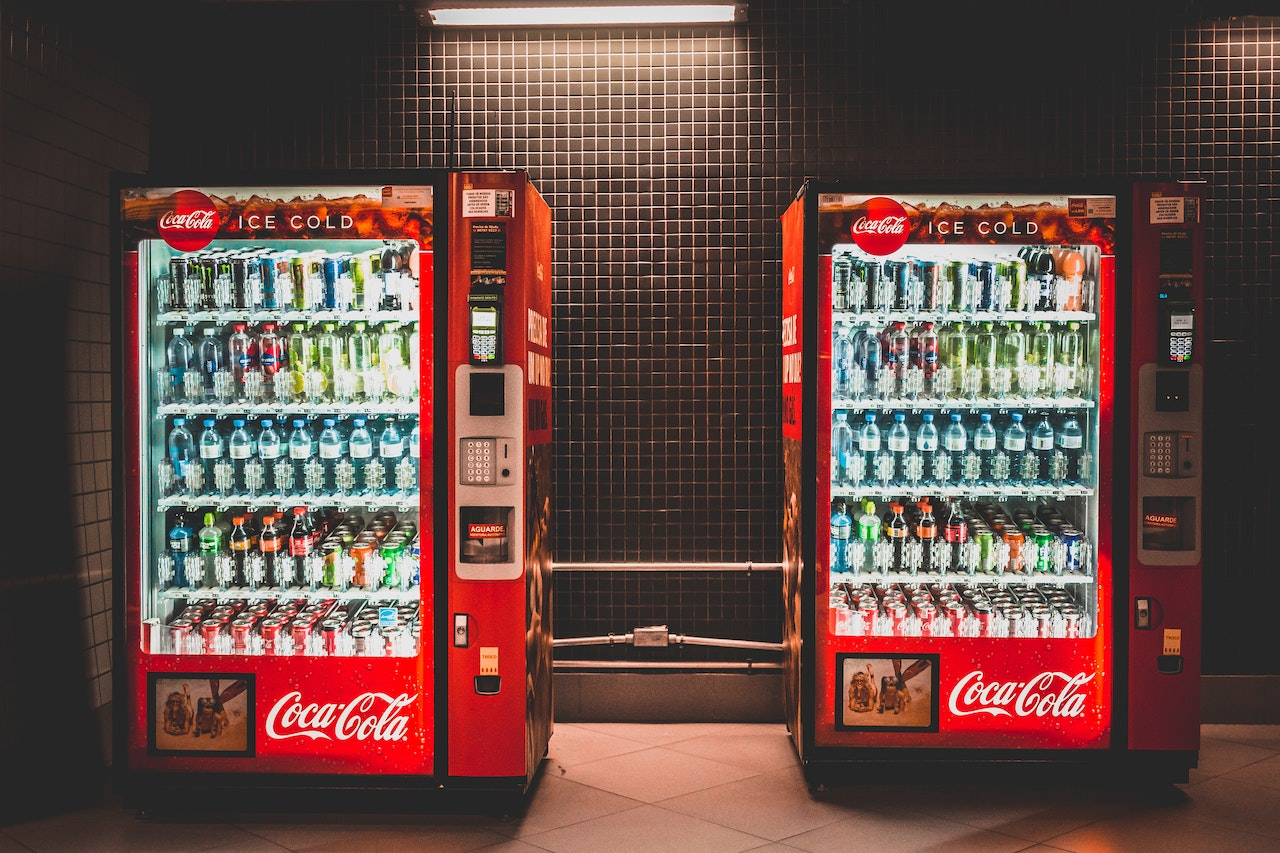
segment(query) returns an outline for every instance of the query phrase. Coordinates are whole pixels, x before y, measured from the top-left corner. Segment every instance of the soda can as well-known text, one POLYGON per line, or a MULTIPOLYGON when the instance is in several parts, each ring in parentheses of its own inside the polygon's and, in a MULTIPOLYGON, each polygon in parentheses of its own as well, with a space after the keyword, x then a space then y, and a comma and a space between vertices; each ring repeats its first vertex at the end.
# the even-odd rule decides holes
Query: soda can
POLYGON ((1008 547, 1008 560, 1007 571, 1011 573, 1022 572, 1024 568, 1023 561, 1023 553, 1024 534, 1016 528, 1011 527, 1004 529, 1003 540, 1008 547))
POLYGON ((321 628, 322 642, 324 650, 327 655, 332 655, 336 654, 336 638, 338 633, 342 626, 341 620, 327 619, 321 623, 321 628))
POLYGON ((889 306, 892 310, 903 311, 910 310, 910 282, 911 266, 909 262, 903 261, 890 261, 885 263, 889 276, 890 300, 889 306))
POLYGON ((206 653, 216 653, 216 641, 223 628, 223 623, 217 620, 210 620, 203 623, 200 627, 201 634, 205 644, 205 649, 206 653))
POLYGON ((934 261, 922 261, 919 265, 920 289, 920 310, 941 310, 946 307, 940 265, 934 261))
POLYGON ((326 255, 321 259, 321 274, 322 278, 321 297, 321 307, 326 310, 337 310, 339 306, 339 293, 338 282, 340 263, 338 256, 326 255))
POLYGON ((1059 536, 1065 547, 1064 573, 1079 573, 1082 567, 1080 558, 1082 547, 1083 533, 1071 525, 1066 525, 1059 531, 1059 536))
POLYGON ((288 307, 298 311, 309 310, 310 306, 307 299, 307 264, 305 259, 300 256, 294 256, 289 258, 290 285, 289 290, 288 307))
POLYGON ((1052 544, 1054 540, 1053 535, 1045 525, 1039 524, 1032 527, 1031 539, 1037 547, 1037 559, 1034 570, 1038 572, 1048 572, 1052 570, 1052 544))
POLYGON ((1029 310, 1029 303, 1026 278, 1027 272, 1026 262, 1020 258, 1014 258, 1009 263, 1009 283, 1010 287, 1009 310, 1014 311, 1022 311, 1029 310))
POLYGON ((832 304, 833 310, 844 311, 849 309, 849 296, 852 262, 848 255, 843 254, 833 259, 832 274, 832 304))
POLYGON ((953 311, 963 311, 969 309, 968 265, 965 261, 956 260, 948 263, 946 269, 946 282, 947 302, 946 307, 953 311))
POLYGON ((960 636, 961 628, 966 612, 965 604, 961 601, 948 601, 944 606, 944 612, 951 630, 952 636, 956 637, 960 636))
POLYGON ((985 261, 978 264, 975 286, 975 299, 974 310, 979 311, 992 311, 996 310, 999 285, 995 263, 985 261))
POLYGON ((888 601, 885 608, 892 621, 893 632, 895 636, 902 636, 902 625, 908 613, 908 609, 906 603, 900 600, 888 601))
POLYGON ((994 571, 994 537, 990 528, 984 525, 975 531, 974 539, 977 545, 978 555, 978 566, 977 571, 984 573, 990 573, 994 571))
POLYGON ((254 624, 254 619, 237 619, 231 623, 231 634, 234 648, 238 651, 242 651, 247 648, 248 638, 254 624))
POLYGON ((171 639, 175 652, 181 653, 185 650, 186 642, 192 631, 193 627, 193 623, 187 619, 179 618, 171 621, 168 626, 171 639))
POLYGON ((864 262, 866 293, 864 303, 867 311, 874 311, 881 307, 880 292, 881 288, 882 268, 878 262, 864 262))

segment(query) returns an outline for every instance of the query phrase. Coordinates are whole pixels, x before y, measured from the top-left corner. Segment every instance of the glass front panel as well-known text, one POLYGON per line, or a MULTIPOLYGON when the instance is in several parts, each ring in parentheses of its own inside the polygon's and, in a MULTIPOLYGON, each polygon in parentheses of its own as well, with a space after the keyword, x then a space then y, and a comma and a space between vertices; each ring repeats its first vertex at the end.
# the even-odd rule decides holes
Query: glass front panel
POLYGON ((152 654, 417 655, 419 622, 419 248, 415 241, 369 239, 216 241, 200 251, 183 253, 154 238, 139 244, 139 362, 149 392, 138 428, 144 564, 140 573, 143 644, 152 654))
POLYGON ((1099 345, 1097 299, 1101 252, 1094 245, 906 245, 892 254, 873 257, 853 242, 837 243, 831 249, 830 632, 845 636, 1071 638, 1095 636, 1098 606, 1095 546, 1098 537, 1099 345))

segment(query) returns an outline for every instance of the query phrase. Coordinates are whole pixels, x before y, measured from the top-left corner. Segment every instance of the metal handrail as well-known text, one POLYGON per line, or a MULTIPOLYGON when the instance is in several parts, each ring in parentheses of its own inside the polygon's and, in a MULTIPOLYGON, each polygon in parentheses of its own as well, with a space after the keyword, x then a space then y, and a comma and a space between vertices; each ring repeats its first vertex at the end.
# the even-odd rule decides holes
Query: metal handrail
POLYGON ((747 561, 743 562, 552 562, 552 570, 581 571, 774 571, 780 571, 784 565, 780 562, 762 562, 747 561))

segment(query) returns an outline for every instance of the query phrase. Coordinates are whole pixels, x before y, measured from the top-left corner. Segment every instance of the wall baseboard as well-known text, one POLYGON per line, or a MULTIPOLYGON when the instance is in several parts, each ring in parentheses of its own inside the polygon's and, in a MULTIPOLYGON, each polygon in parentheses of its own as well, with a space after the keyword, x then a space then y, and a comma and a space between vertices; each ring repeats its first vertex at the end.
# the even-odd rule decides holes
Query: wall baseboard
MULTIPOLYGON (((783 722, 782 675, 779 671, 739 673, 588 672, 560 671, 554 677, 555 720, 563 722, 783 722)), ((1205 724, 1280 724, 1280 675, 1202 675, 1201 719, 1205 724)))

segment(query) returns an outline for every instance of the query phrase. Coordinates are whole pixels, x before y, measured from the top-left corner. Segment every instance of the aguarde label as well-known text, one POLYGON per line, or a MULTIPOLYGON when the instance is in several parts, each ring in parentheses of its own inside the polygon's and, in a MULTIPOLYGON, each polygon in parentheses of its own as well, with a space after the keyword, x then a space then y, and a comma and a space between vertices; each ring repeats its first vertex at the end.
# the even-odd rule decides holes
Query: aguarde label
POLYGON ((345 703, 320 703, 307 701, 300 691, 293 691, 281 697, 272 708, 266 719, 266 733, 271 739, 282 740, 300 737, 328 741, 401 741, 407 738, 410 715, 404 712, 417 698, 404 693, 395 696, 373 691, 362 693, 345 703))
POLYGON ((851 236, 855 243, 868 254, 880 256, 892 254, 905 245, 910 232, 910 222, 906 211, 900 203, 887 197, 873 197, 858 205, 850 228, 851 236))
POLYGON ((174 208, 161 214, 158 221, 158 230, 165 242, 176 250, 187 252, 203 249, 210 244, 218 232, 221 222, 216 206, 208 196, 196 190, 182 190, 174 195, 174 208))
POLYGON ((950 712, 956 716, 986 714, 998 717, 1079 717, 1085 713, 1086 695, 1078 691, 1095 678, 1094 674, 1045 671, 1021 681, 1000 681, 987 678, 983 670, 974 670, 959 679, 951 691, 948 704, 950 712))

